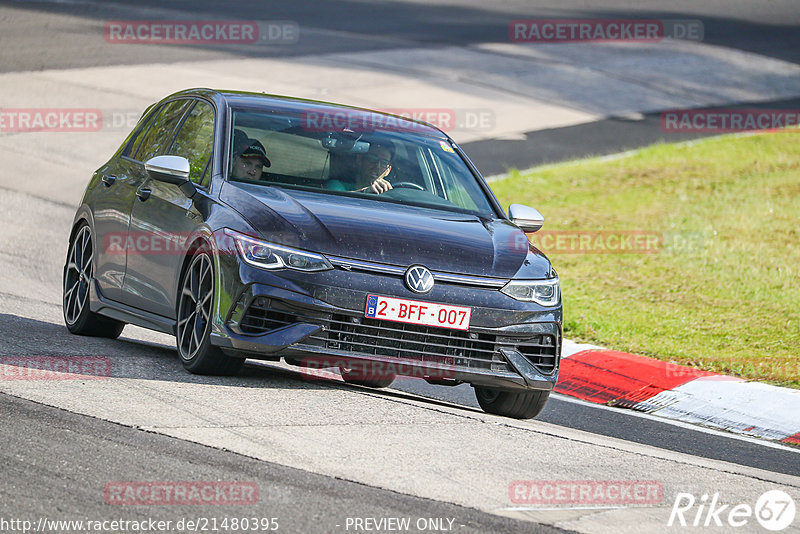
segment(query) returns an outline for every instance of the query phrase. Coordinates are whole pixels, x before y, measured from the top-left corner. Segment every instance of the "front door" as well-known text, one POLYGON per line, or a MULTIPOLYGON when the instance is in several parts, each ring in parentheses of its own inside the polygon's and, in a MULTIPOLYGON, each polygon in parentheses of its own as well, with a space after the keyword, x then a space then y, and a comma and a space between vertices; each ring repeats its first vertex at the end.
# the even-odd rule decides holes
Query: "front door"
POLYGON ((125 145, 111 161, 97 171, 94 178, 100 182, 95 185, 95 193, 93 209, 93 221, 96 241, 94 249, 95 261, 95 276, 103 296, 112 300, 118 301, 122 299, 124 276, 126 267, 129 223, 136 192, 142 181, 141 165, 136 159, 137 154, 154 134, 153 126, 165 108, 159 107, 146 115, 138 124, 133 135, 128 138, 125 145))
MULTIPOLYGON (((186 253, 185 240, 203 218, 196 208, 194 200, 187 197, 178 186, 152 179, 148 177, 137 191, 132 211, 129 234, 140 241, 139 245, 128 252, 124 288, 129 304, 166 317, 175 318, 179 271, 186 253)), ((196 99, 183 119, 173 141, 160 153, 185 157, 190 162, 190 178, 198 189, 197 195, 203 196, 211 173, 210 164, 213 146, 214 116, 213 106, 203 101, 196 99)))

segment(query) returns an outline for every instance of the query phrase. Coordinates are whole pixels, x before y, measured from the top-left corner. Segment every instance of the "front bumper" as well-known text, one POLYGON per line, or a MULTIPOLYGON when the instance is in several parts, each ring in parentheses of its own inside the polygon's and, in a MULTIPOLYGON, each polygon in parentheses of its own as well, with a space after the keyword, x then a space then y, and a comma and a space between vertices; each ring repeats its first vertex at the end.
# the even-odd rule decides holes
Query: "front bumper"
MULTIPOLYGON (((261 283, 244 284, 228 314, 211 335, 211 343, 240 356, 257 359, 276 359, 283 356, 287 361, 313 369, 324 367, 365 367, 377 374, 386 373, 423 378, 434 382, 452 384, 463 383, 504 390, 552 390, 557 380, 561 348, 560 309, 538 312, 535 306, 521 305, 516 311, 493 307, 491 300, 509 298, 494 291, 477 299, 464 294, 463 288, 444 288, 457 293, 442 301, 481 301, 485 306, 473 306, 475 320, 468 332, 382 321, 365 318, 363 309, 350 307, 365 302, 368 292, 347 286, 340 280, 332 280, 332 285, 317 284, 311 291, 297 291, 297 281, 290 287, 261 283), (347 306, 335 306, 330 300, 347 306)), ((384 280, 381 292, 391 295, 402 289, 402 285, 396 288, 384 280)), ((472 292, 487 292, 473 287, 472 292)), ((334 278, 346 273, 333 273, 334 278)))

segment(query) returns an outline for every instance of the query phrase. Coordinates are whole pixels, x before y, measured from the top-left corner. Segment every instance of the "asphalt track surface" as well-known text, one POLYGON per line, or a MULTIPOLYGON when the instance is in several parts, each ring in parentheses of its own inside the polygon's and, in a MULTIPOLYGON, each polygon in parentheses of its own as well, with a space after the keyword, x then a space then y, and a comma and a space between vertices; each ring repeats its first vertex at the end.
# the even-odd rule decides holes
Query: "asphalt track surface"
POLYGON ((310 35, 289 47, 271 47, 267 54, 300 56, 384 48, 413 47, 423 45, 467 45, 479 42, 507 42, 509 20, 530 18, 629 19, 700 19, 705 27, 703 42, 752 52, 793 62, 800 63, 800 37, 797 33, 800 11, 792 0, 776 0, 766 4, 744 0, 712 0, 704 2, 681 0, 666 3, 653 0, 616 0, 609 2, 590 2, 571 0, 555 3, 521 0, 501 2, 486 2, 481 0, 364 2, 349 0, 322 3, 315 0, 272 1, 146 0, 128 4, 65 0, 60 2, 0 2, 4 6, 27 11, 30 15, 3 36, 4 45, 10 47, 12 53, 3 55, 0 72, 177 60, 206 59, 210 56, 226 57, 248 54, 258 57, 265 55, 263 47, 238 48, 233 53, 228 45, 153 46, 144 51, 124 47, 110 48, 90 39, 87 32, 111 20, 152 17, 165 18, 171 14, 182 19, 213 16, 237 20, 293 20, 310 35), (60 29, 48 24, 59 13, 76 17, 75 27, 60 29))
MULTIPOLYGON (((679 425, 654 417, 637 414, 629 411, 605 407, 577 400, 564 395, 553 394, 537 420, 565 426, 593 433, 707 458, 721 460, 800 477, 800 453, 784 448, 767 448, 756 440, 744 440, 735 438, 730 433, 711 431, 706 432, 688 425, 679 425)), ((401 379, 393 384, 392 389, 479 409, 470 386, 462 385, 446 389, 433 387, 422 381, 401 379)))
MULTIPOLYGON (((399 1, 369 2, 350 1, 322 2, 311 0, 250 2, 241 0, 227 2, 199 1, 141 1, 132 5, 66 0, 62 2, 0 2, 12 10, 5 14, 16 22, 0 36, 3 53, 0 57, 0 72, 28 71, 44 69, 251 57, 310 56, 333 53, 435 46, 468 46, 475 43, 508 41, 509 20, 530 18, 621 19, 697 19, 703 22, 705 43, 761 54, 800 64, 800 10, 794 0, 771 1, 767 4, 744 0, 695 2, 688 0, 674 2, 623 0, 596 3, 594 8, 579 0, 568 0, 551 7, 546 2, 457 0, 450 2, 399 1), (293 46, 199 45, 173 46, 105 46, 93 37, 107 21, 144 18, 187 19, 201 15, 205 18, 287 21, 298 23, 301 39, 293 46)), ((612 117, 594 123, 528 133, 525 140, 480 141, 462 144, 485 176, 571 158, 614 153, 658 142, 697 138, 708 134, 665 134, 660 128, 657 114, 634 118, 612 117)), ((778 102, 760 102, 740 107, 798 109, 800 98, 778 102)))
POLYGON ((37 522, 39 518, 80 520, 106 518, 136 521, 149 519, 175 522, 179 518, 217 518, 219 525, 225 517, 277 518, 278 532, 346 532, 347 518, 382 517, 453 518, 453 529, 463 533, 510 532, 555 533, 562 529, 505 518, 463 507, 374 488, 257 460, 184 441, 134 429, 0 394, 0 423, 3 437, 0 455, 4 475, 0 479, 0 517, 26 519, 37 522), (103 491, 108 480, 146 480, 159 472, 169 472, 172 480, 228 481, 233 480, 253 482, 258 485, 258 504, 254 506, 115 506, 113 510, 104 502, 103 491))
MULTIPOLYGON (((595 18, 700 18, 705 23, 705 41, 800 63, 800 11, 792 1, 772 2, 767 6, 746 2, 672 2, 668 10, 658 10, 658 3, 615 2, 600 9, 584 9, 585 2, 565 2, 556 9, 526 2, 508 2, 497 8, 484 2, 379 2, 298 2, 227 2, 224 7, 211 2, 141 2, 134 7, 88 2, 0 2, 5 17, 12 10, 19 23, 0 34, 0 72, 91 66, 198 60, 229 57, 259 57, 265 50, 204 47, 95 47, 87 45, 84 33, 110 19, 143 18, 143 5, 192 18, 199 13, 241 19, 295 20, 310 33, 297 47, 269 50, 268 54, 297 55, 437 45, 458 45, 506 39, 508 19, 542 17, 595 18), (54 17, 67 14, 75 18, 66 26, 52 24, 54 17)), ((558 529, 507 519, 465 508, 410 496, 299 470, 65 411, 3 394, 0 398, 0 456, 4 470, 0 479, 0 517, 36 517, 57 512, 63 517, 106 517, 110 512, 97 493, 108 480, 141 480, 169 470, 172 479, 255 480, 260 486, 259 516, 278 514, 289 532, 331 532, 349 516, 455 517, 465 532, 550 532, 558 529)), ((799 453, 713 432, 706 432, 553 396, 539 420, 664 449, 795 476, 800 475, 799 453)), ((640 119, 614 118, 579 126, 534 132, 524 141, 480 141, 464 146, 487 175, 505 168, 627 149, 661 140, 656 115, 640 119)), ((4 313, 0 318, 7 353, 41 354, 51 352, 54 343, 70 343, 64 329, 53 324, 4 313)), ((476 409, 469 387, 432 388, 421 382, 401 381, 381 395, 390 398, 420 395, 429 403, 462 406, 466 413, 476 409)), ((177 515, 232 515, 228 509, 119 509, 122 518, 161 517, 172 519, 177 515)), ((241 375, 282 380, 291 385, 297 374, 253 363, 241 375)), ((165 345, 132 347, 150 353, 157 365, 179 366, 173 350, 165 345)), ((83 354, 107 355, 125 341, 95 340, 85 346, 83 354)), ((3 263, 13 270, 26 268, 18 253, 3 246, 3 263)), ((770 103, 770 107, 797 107, 797 100, 770 103)), ((329 386, 360 392, 362 388, 333 384, 329 386)), ((48 305, 30 298, 32 307, 48 305)))

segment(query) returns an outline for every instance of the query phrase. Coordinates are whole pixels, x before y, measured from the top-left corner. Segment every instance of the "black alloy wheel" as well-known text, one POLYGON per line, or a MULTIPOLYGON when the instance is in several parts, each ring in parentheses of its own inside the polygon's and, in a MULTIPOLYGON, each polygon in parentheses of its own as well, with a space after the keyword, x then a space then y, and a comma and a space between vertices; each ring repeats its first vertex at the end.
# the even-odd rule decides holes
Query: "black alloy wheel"
POLYGON ((89 292, 92 281, 94 252, 92 234, 89 225, 84 222, 75 233, 70 245, 63 277, 63 289, 62 308, 66 326, 72 334, 111 338, 118 338, 126 323, 100 316, 90 311, 89 300, 89 292))
POLYGON ((208 247, 201 247, 195 252, 183 277, 178 298, 176 333, 176 339, 179 356, 185 368, 194 374, 227 375, 236 374, 242 367, 244 359, 227 356, 221 350, 210 343, 211 320, 213 312, 215 286, 214 267, 208 247))

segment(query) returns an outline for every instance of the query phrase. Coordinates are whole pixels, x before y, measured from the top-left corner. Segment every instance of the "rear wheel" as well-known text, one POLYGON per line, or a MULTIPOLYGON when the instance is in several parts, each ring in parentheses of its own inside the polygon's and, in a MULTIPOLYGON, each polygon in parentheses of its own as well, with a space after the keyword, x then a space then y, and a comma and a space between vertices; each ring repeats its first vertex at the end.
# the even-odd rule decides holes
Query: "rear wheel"
POLYGON ((100 316, 90 311, 89 302, 89 290, 93 275, 93 244, 91 230, 87 223, 83 223, 76 232, 70 244, 67 260, 64 271, 63 280, 62 308, 66 326, 72 334, 111 338, 117 338, 123 330, 125 323, 100 316))
POLYGON ((389 372, 383 373, 370 372, 362 369, 352 369, 340 367, 341 376, 345 382, 358 385, 375 388, 384 388, 390 386, 396 377, 394 373, 389 372))
POLYGON ((537 390, 521 392, 502 391, 480 387, 474 387, 476 397, 479 404, 485 412, 518 419, 530 419, 536 417, 543 409, 549 397, 550 391, 537 390))
POLYGON ((201 247, 194 254, 181 282, 178 297, 178 319, 176 327, 176 340, 179 356, 184 367, 189 371, 196 374, 219 375, 235 375, 241 368, 245 359, 227 356, 221 350, 210 343, 211 320, 213 309, 215 281, 212 258, 207 248, 201 247))

